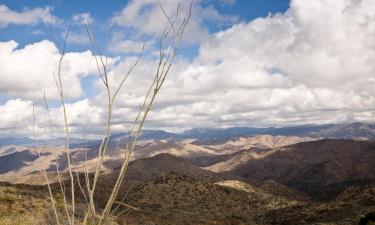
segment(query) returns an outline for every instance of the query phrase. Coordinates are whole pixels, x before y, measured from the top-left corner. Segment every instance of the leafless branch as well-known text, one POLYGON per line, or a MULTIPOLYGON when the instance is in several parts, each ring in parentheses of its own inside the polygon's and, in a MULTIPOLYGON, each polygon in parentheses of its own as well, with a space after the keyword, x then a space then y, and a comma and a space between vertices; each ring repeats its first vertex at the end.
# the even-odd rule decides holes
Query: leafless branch
POLYGON ((66 51, 66 46, 67 40, 69 36, 71 27, 70 23, 69 26, 63 42, 62 49, 60 49, 60 58, 58 63, 58 67, 57 74, 53 72, 53 77, 58 90, 59 95, 63 111, 64 119, 65 141, 65 148, 68 164, 68 169, 70 178, 71 186, 71 201, 72 207, 71 220, 70 218, 71 224, 75 224, 74 223, 75 216, 74 218, 75 210, 75 201, 74 178, 72 170, 71 160, 70 156, 69 139, 69 126, 65 101, 64 91, 62 79, 61 70, 64 58, 66 51))
MULTIPOLYGON (((59 217, 57 212, 55 199, 54 198, 51 188, 47 173, 46 172, 45 168, 43 168, 43 173, 46 180, 47 186, 49 192, 51 203, 56 220, 57 224, 60 225, 59 217)), ((35 130, 36 124, 35 106, 35 104, 33 104, 33 111, 32 109, 33 116, 33 135, 35 142, 35 148, 38 148, 36 132, 35 130)), ((41 157, 40 151, 38 151, 38 157, 41 157)))

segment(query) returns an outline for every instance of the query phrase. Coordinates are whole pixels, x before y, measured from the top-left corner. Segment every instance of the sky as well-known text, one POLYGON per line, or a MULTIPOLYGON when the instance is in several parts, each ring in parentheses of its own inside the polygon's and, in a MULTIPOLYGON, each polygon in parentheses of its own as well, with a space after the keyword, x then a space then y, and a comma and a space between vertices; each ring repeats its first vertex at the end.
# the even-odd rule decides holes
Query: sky
MULTIPOLYGON (((192 15, 173 66, 145 124, 145 129, 161 129, 171 131, 182 131, 190 128, 247 126, 256 127, 358 122, 375 123, 375 1, 368 0, 195 0, 192 10, 192 15)), ((115 88, 139 52, 141 44, 146 46, 140 61, 125 84, 114 106, 113 123, 113 132, 127 131, 137 112, 148 87, 151 83, 157 66, 158 43, 163 29, 168 23, 157 0, 106 1, 40 0, 29 1, 17 0, 0 0, 0 136, 31 136, 33 123, 32 108, 35 103, 38 136, 45 137, 48 133, 48 115, 43 99, 44 92, 50 105, 52 125, 57 135, 64 133, 62 111, 53 77, 57 70, 64 37, 70 24, 71 28, 66 44, 66 51, 61 72, 66 98, 69 127, 73 135, 79 135, 84 131, 92 136, 103 134, 107 114, 106 93, 95 63, 95 52, 86 33, 85 24, 91 24, 93 33, 109 62, 108 69, 111 89, 115 88)), ((168 15, 174 15, 178 4, 177 0, 160 0, 161 5, 168 15)), ((187 15, 189 1, 180 1, 180 19, 187 15)))

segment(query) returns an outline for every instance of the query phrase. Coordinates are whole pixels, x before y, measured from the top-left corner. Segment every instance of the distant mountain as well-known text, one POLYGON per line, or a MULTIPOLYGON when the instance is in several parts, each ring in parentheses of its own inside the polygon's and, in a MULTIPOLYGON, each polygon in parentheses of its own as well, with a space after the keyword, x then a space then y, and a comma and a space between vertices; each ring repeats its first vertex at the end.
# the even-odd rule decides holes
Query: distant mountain
MULTIPOLYGON (((247 128, 243 127, 222 129, 194 129, 179 133, 174 133, 158 130, 145 130, 141 135, 133 155, 133 160, 151 157, 164 153, 170 154, 191 160, 197 165, 211 171, 220 173, 234 170, 252 160, 259 162, 279 154, 278 151, 283 152, 283 146, 314 140, 318 140, 327 137, 338 139, 375 140, 375 125, 355 123, 346 125, 322 125, 276 128, 247 128)), ((63 148, 58 147, 54 148, 43 147, 39 150, 45 157, 31 157, 20 161, 20 155, 27 156, 37 156, 37 151, 33 147, 35 141, 27 138, 23 139, 12 138, 8 140, 2 139, 4 146, 0 146, 0 159, 5 163, 0 163, 0 181, 19 182, 39 181, 34 178, 43 167, 50 171, 55 171, 57 163, 61 170, 66 169, 67 161, 63 148), (15 166, 11 167, 13 161, 15 166)), ((95 166, 101 140, 86 140, 71 138, 71 157, 74 168, 81 172, 83 163, 87 158, 87 166, 92 170, 95 166)), ((127 133, 119 133, 111 136, 105 160, 106 164, 104 168, 108 173, 117 166, 116 160, 121 158, 127 138, 127 133)), ((62 137, 54 140, 55 145, 63 146, 65 141, 62 137)), ((48 145, 49 141, 38 141, 39 145, 48 145)), ((341 145, 346 142, 337 142, 341 145)), ((326 160, 333 160, 333 157, 326 160)))
MULTIPOLYGON (((139 135, 138 140, 158 140, 169 139, 173 139, 178 137, 178 133, 174 133, 161 130, 142 130, 141 134, 139 135)), ((120 142, 121 141, 125 142, 127 141, 128 133, 124 132, 120 133, 119 133, 111 135, 110 138, 111 139, 114 141, 120 142)))
POLYGON ((269 135, 298 136, 307 136, 306 134, 314 131, 318 131, 332 125, 325 125, 321 126, 313 125, 309 125, 305 126, 288 127, 278 128, 273 127, 263 128, 241 127, 222 128, 214 129, 215 128, 203 129, 193 129, 183 132, 178 136, 188 139, 196 139, 196 144, 219 144, 224 142, 233 137, 263 135, 269 135))
MULTIPOLYGON (((233 138, 240 137, 246 137, 259 135, 284 136, 292 136, 318 138, 347 139, 362 139, 375 140, 375 124, 354 123, 350 124, 336 124, 314 125, 309 125, 282 127, 268 127, 264 128, 246 127, 214 128, 196 128, 185 131, 184 132, 176 133, 160 130, 143 130, 138 140, 152 140, 156 141, 167 140, 172 142, 190 139, 195 140, 194 144, 201 145, 221 144, 233 138)), ((39 145, 50 145, 50 140, 38 140, 38 142, 30 138, 0 137, 0 146, 13 145, 24 145, 33 146, 37 143, 39 145)), ((95 146, 100 144, 100 140, 85 140, 78 138, 70 138, 70 143, 71 147, 95 146)), ((117 144, 122 144, 127 142, 128 133, 124 133, 118 133, 110 136, 110 142, 117 144)), ((58 138, 54 140, 54 144, 61 147, 65 142, 65 138, 58 138)))
MULTIPOLYGON (((173 141, 190 140, 195 140, 192 144, 201 145, 206 145, 221 144, 226 142, 230 139, 238 137, 245 137, 261 135, 282 136, 292 136, 303 137, 320 138, 343 139, 362 139, 375 140, 375 124, 353 123, 351 124, 336 124, 314 125, 291 126, 287 127, 268 127, 264 128, 246 127, 214 128, 195 128, 179 133, 175 133, 159 130, 144 130, 139 137, 139 140, 153 140, 157 141, 164 140, 173 141)), ((110 138, 111 142, 125 143, 127 139, 127 133, 112 134, 110 138)))
POLYGON ((374 140, 375 138, 375 124, 351 123, 353 124, 348 124, 336 125, 325 128, 326 129, 321 129, 317 131, 313 131, 308 134, 308 136, 317 137, 321 137, 335 139, 363 139, 374 140))
POLYGON ((27 138, 25 137, 21 138, 6 136, 8 137, 0 137, 0 147, 10 145, 32 145, 34 141, 33 139, 27 138))
MULTIPOLYGON (((65 145, 65 138, 57 138, 53 140, 53 142, 49 140, 37 140, 30 138, 24 137, 20 138, 14 137, 0 137, 0 147, 13 145, 17 145, 28 146, 30 147, 38 145, 39 146, 46 146, 51 144, 52 143, 56 146, 61 146, 65 145)), ((85 143, 89 143, 93 141, 94 140, 85 140, 78 138, 71 138, 70 137, 69 142, 72 147, 74 147, 78 145, 82 145, 85 143)))
POLYGON ((292 126, 288 127, 275 127, 261 128, 241 127, 237 127, 218 129, 192 129, 179 134, 179 137, 194 139, 197 139, 196 144, 205 144, 220 143, 234 137, 244 136, 267 135, 278 136, 276 135, 289 136, 294 136, 307 137, 320 138, 343 139, 364 139, 375 140, 375 124, 353 123, 351 124, 337 124, 315 125, 292 126))

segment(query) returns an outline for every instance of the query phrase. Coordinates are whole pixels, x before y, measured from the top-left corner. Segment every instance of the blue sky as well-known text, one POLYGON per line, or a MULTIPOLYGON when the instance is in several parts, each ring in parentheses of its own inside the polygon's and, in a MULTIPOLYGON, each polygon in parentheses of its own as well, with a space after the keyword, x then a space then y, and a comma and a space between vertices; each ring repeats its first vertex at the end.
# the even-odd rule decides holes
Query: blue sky
MULTIPOLYGON (((64 23, 57 27, 52 27, 45 24, 39 24, 31 27, 14 25, 10 25, 5 28, 0 28, 0 41, 6 41, 12 39, 17 41, 21 47, 27 44, 45 39, 51 39, 51 33, 47 30, 52 30, 57 33, 64 29, 73 15, 83 13, 90 13, 94 19, 97 26, 104 26, 108 25, 110 19, 114 14, 119 12, 129 1, 118 1, 114 0, 108 1, 102 1, 82 0, 78 1, 72 0, 59 0, 47 1, 35 0, 31 1, 17 0, 1 0, 0 3, 5 5, 10 9, 14 11, 21 11, 28 8, 45 7, 50 7, 54 16, 64 20, 64 23), (41 33, 34 33, 39 30, 41 33)), ((238 0, 233 3, 224 4, 224 1, 214 0, 202 1, 202 5, 207 6, 211 5, 221 13, 238 17, 240 21, 249 21, 259 17, 265 17, 270 14, 285 12, 289 6, 289 0, 238 0)), ((212 32, 217 32, 229 26, 220 26, 211 22, 204 25, 212 32)), ((88 46, 76 45, 69 45, 68 48, 72 50, 84 50, 88 46)), ((189 54, 189 49, 186 49, 186 54, 189 54)))
MULTIPOLYGON (((301 0, 201 0, 196 2, 176 60, 146 124, 149 129, 183 130, 196 127, 267 126, 361 122, 375 122, 375 48, 375 1, 329 0, 309 1, 301 0)), ((119 96, 114 113, 114 132, 127 131, 156 69, 159 34, 167 22, 156 1, 149 0, 125 1, 79 1, 1 0, 0 5, 0 115, 0 129, 7 134, 28 135, 31 123, 30 106, 35 102, 41 118, 39 130, 46 129, 46 112, 42 103, 43 91, 47 93, 57 127, 61 126, 60 108, 52 75, 55 71, 59 55, 58 48, 69 23, 73 23, 67 46, 67 54, 64 60, 62 70, 69 115, 73 133, 88 125, 90 134, 102 133, 106 112, 105 92, 99 78, 92 50, 83 25, 86 21, 93 21, 96 37, 110 59, 109 72, 112 85, 116 85, 139 49, 139 43, 144 42, 146 46, 145 53, 119 96), (107 27, 116 24, 106 41, 107 27)), ((178 1, 161 0, 168 14, 173 15, 178 1)), ((187 1, 182 1, 181 19, 186 14, 187 1)))
MULTIPOLYGON (((20 11, 25 8, 31 8, 43 6, 49 6, 53 8, 56 16, 65 18, 70 16, 73 14, 89 12, 94 15, 95 18, 101 20, 106 19, 112 16, 114 12, 119 11, 126 5, 128 1, 102 1, 82 0, 78 1, 72 0, 63 0, 46 1, 36 0, 32 1, 16 0, 4 0, 0 2, 5 5, 14 10, 20 11)), ((225 4, 225 1, 211 0, 202 3, 206 5, 212 4, 222 13, 237 15, 247 20, 265 16, 270 12, 273 13, 285 11, 289 5, 289 1, 285 0, 238 0, 233 3, 225 4)))

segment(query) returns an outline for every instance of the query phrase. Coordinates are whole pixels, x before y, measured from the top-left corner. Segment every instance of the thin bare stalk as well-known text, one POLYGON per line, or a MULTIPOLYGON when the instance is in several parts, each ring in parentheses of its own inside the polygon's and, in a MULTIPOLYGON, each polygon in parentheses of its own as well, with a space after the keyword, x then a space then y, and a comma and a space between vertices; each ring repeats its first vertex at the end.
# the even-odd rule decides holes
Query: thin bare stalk
POLYGON ((71 160, 70 156, 69 139, 69 127, 68 123, 67 112, 65 102, 64 90, 62 81, 61 72, 62 65, 66 51, 66 44, 69 34, 70 34, 71 24, 70 24, 67 32, 64 39, 63 44, 61 51, 61 55, 59 60, 58 67, 57 75, 53 72, 53 77, 57 88, 58 90, 61 103, 63 111, 64 120, 65 140, 65 149, 67 158, 69 174, 71 183, 71 202, 72 208, 71 223, 74 224, 75 215, 75 195, 74 178, 72 170, 71 160))
MULTIPOLYGON (((57 211, 56 207, 56 203, 51 189, 50 184, 45 168, 43 168, 43 173, 45 177, 49 193, 51 201, 51 203, 55 217, 57 224, 60 225, 59 217, 57 211)), ((36 144, 35 148, 39 147, 38 146, 36 134, 35 128, 36 126, 35 106, 33 103, 33 136, 35 140, 35 144, 36 144)), ((41 157, 40 151, 38 151, 38 157, 41 157)))
MULTIPOLYGON (((126 198, 128 197, 130 192, 133 187, 134 186, 130 186, 127 191, 122 198, 120 202, 125 202, 126 198)), ((116 213, 120 208, 121 205, 118 204, 116 208, 112 210, 111 215, 114 216, 119 216, 118 214, 116 215, 116 213)), ((130 204, 129 201, 128 204, 130 204)))
POLYGON ((77 178, 77 182, 82 193, 87 203, 88 199, 84 190, 82 186, 80 181, 79 174, 77 171, 76 169, 75 173, 77 178))
MULTIPOLYGON (((73 225, 72 224, 72 223, 70 215, 68 208, 66 197, 65 189, 65 185, 62 181, 61 176, 60 178, 60 173, 57 174, 59 183, 63 198, 64 205, 65 211, 66 212, 69 224, 73 225)), ((58 164, 59 163, 56 163, 57 171, 59 171, 58 164)))
MULTIPOLYGON (((56 163, 56 172, 58 179, 59 184, 61 193, 64 198, 64 208, 68 219, 70 225, 71 223, 70 216, 66 200, 65 192, 63 188, 62 181, 60 177, 60 173, 58 165, 58 159, 57 154, 55 159, 56 163)), ((50 113, 49 106, 46 96, 45 91, 44 93, 44 101, 48 116, 48 120, 50 135, 50 149, 54 149, 55 146, 54 141, 54 135, 52 126, 52 122, 50 113)))
POLYGON ((87 193, 90 194, 90 190, 91 190, 90 186, 89 169, 88 171, 87 160, 87 152, 88 148, 87 147, 86 132, 84 128, 83 138, 85 150, 84 151, 84 165, 85 169, 84 173, 86 186, 87 190, 87 193))
POLYGON ((117 201, 113 202, 119 205, 124 206, 128 208, 132 209, 136 211, 140 211, 140 209, 125 203, 117 201))

